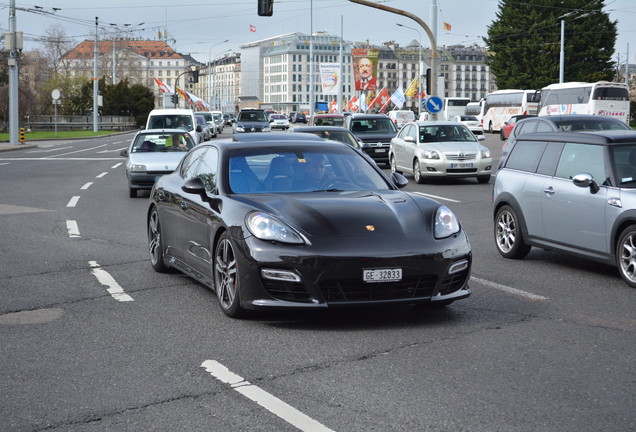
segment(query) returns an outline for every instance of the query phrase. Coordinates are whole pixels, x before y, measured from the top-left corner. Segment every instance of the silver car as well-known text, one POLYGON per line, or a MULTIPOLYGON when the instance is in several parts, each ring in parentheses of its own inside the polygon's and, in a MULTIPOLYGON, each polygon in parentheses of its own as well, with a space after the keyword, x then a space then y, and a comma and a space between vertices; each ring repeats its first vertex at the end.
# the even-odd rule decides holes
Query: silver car
POLYGON ((608 130, 591 133, 551 132, 525 134, 517 137, 514 147, 506 154, 494 181, 493 198, 494 237, 498 251, 505 258, 519 259, 525 257, 533 246, 567 253, 618 267, 621 276, 631 287, 636 287, 636 131, 608 130))
POLYGON ((138 190, 143 189, 150 190, 154 184, 155 180, 161 176, 173 172, 188 150, 196 146, 191 135, 182 129, 148 129, 138 132, 132 141, 128 149, 120 151, 120 155, 126 157, 126 173, 128 180, 130 198, 137 197, 138 190))
POLYGON ((489 149, 479 143, 486 138, 482 135, 477 137, 464 125, 458 122, 443 122, 420 121, 409 123, 402 128, 396 137, 391 140, 389 155, 391 171, 400 173, 404 172, 413 174, 416 183, 423 183, 426 178, 451 177, 476 177, 479 183, 488 183, 491 177, 493 161, 489 149))

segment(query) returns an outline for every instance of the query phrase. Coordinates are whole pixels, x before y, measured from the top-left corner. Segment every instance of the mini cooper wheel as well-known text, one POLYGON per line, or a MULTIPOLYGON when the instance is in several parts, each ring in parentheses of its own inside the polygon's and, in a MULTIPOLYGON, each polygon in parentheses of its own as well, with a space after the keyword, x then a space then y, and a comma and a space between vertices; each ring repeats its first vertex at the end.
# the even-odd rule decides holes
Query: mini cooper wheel
POLYGON ((636 225, 632 225, 623 231, 619 238, 616 248, 616 255, 617 265, 621 276, 626 283, 631 287, 636 288, 636 225))
POLYGON ((148 222, 148 247, 151 265, 156 272, 165 273, 169 271, 169 267, 165 265, 163 257, 163 247, 161 241, 161 226, 158 211, 156 207, 154 207, 151 212, 148 222))
POLYGON ((235 318, 242 316, 244 312, 240 305, 239 290, 239 271, 238 264, 232 243, 227 232, 222 234, 217 243, 215 251, 214 262, 214 280, 216 293, 222 310, 227 316, 235 318))
POLYGON ((424 182, 424 178, 421 173, 419 160, 417 159, 416 158, 413 164, 413 173, 415 182, 419 184, 423 184, 424 182))
POLYGON ((525 244, 518 218, 514 210, 509 206, 505 205, 499 209, 495 217, 494 230, 495 240, 498 251, 503 257, 513 259, 519 259, 524 257, 530 252, 530 246, 525 244))

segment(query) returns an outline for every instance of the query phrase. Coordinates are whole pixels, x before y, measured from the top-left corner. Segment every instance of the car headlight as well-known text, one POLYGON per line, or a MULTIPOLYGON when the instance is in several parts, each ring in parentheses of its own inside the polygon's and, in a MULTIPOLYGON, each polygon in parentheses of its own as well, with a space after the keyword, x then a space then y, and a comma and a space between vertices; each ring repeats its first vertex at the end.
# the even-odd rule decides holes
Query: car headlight
POLYGON ((145 165, 141 164, 132 164, 130 170, 132 172, 146 172, 147 170, 145 165))
POLYGON ((490 150, 486 148, 482 148, 481 153, 482 158, 490 158, 491 156, 490 150))
POLYGON ((440 159, 440 156, 438 152, 434 150, 428 150, 424 151, 424 157, 427 159, 440 159))
POLYGON ((436 211, 435 217, 434 236, 437 239, 448 237, 456 233, 460 230, 459 221, 451 210, 444 206, 440 206, 436 211))
POLYGON ((237 132, 244 132, 244 128, 240 126, 237 126, 235 130, 237 132))
POLYGON ((262 240, 271 241, 276 241, 284 243, 299 244, 305 244, 304 239, 293 229, 273 216, 259 212, 251 212, 246 219, 246 225, 250 232, 256 237, 262 240))

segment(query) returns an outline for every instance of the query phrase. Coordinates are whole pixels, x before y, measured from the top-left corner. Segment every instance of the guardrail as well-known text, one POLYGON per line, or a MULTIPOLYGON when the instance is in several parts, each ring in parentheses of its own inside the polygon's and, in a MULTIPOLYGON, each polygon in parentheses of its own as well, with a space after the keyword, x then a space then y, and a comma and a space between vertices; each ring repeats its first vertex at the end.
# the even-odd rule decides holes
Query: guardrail
MULTIPOLYGON (((51 131, 56 129, 65 131, 76 130, 93 130, 93 115, 84 116, 64 115, 39 115, 37 116, 30 116, 27 120, 26 128, 32 131, 51 131)), ((123 130, 136 129, 137 127, 134 116, 100 116, 98 119, 98 130, 123 130)))

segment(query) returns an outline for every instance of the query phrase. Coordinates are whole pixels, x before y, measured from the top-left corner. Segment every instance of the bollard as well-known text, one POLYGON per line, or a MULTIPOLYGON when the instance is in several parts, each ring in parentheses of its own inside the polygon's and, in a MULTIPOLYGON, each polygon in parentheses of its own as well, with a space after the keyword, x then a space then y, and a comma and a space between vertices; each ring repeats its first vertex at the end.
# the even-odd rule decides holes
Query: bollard
POLYGON ((19 131, 19 141, 20 143, 24 143, 25 142, 24 129, 25 128, 20 128, 19 131))

